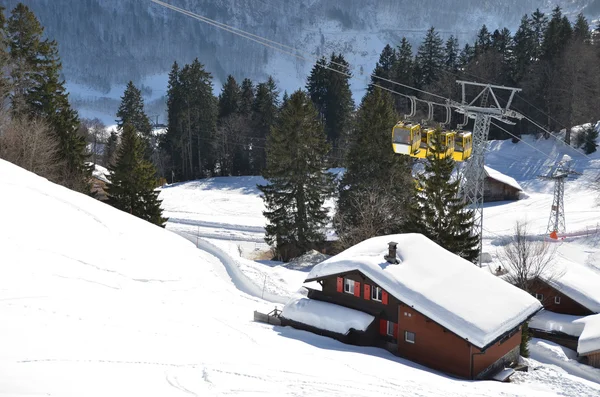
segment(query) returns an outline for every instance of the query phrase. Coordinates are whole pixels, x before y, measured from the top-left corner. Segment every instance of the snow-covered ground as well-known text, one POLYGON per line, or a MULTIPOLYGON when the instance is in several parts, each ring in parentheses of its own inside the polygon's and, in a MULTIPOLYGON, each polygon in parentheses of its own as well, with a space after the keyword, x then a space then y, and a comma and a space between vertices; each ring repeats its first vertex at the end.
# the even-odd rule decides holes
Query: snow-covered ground
MULTIPOLYGON (((0 395, 106 396, 229 395, 265 396, 308 395, 347 396, 499 396, 589 396, 600 395, 600 385, 533 355, 531 372, 514 374, 512 383, 459 381, 378 349, 350 346, 302 331, 252 322, 253 310, 267 312, 279 306, 300 287, 311 266, 298 270, 279 263, 247 260, 248 254, 265 249, 262 240, 264 222, 262 202, 255 187, 259 178, 222 178, 169 186, 160 193, 171 221, 165 230, 143 222, 91 198, 64 189, 0 160, 0 208, 6 209, 0 227, 0 319, 0 395)), ((494 251, 517 219, 528 216, 537 232, 543 233, 552 197, 548 183, 532 179, 544 166, 525 145, 499 141, 491 145, 488 165, 515 178, 530 197, 517 203, 488 205, 485 210, 486 249, 494 251)), ((595 205, 596 194, 585 185, 593 178, 589 170, 577 181, 566 183, 567 227, 572 231, 594 226, 600 211, 595 205)), ((600 256, 595 236, 560 241, 559 254, 591 269, 600 268, 600 256)), ((598 160, 576 159, 578 169, 598 167, 598 160)), ((541 141, 534 146, 547 151, 561 151, 549 141, 541 141)))

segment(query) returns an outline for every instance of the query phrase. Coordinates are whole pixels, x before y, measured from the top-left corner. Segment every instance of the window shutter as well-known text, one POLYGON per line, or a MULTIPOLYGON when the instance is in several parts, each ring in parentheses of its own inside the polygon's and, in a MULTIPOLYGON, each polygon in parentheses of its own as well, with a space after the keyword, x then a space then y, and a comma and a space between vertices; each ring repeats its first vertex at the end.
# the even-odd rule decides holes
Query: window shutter
POLYGON ((383 336, 387 335, 387 321, 383 319, 380 319, 380 335, 384 335, 383 336))
POLYGON ((396 323, 394 323, 393 334, 394 339, 398 340, 398 324, 396 323))
POLYGON ((358 297, 360 297, 361 292, 360 287, 360 282, 355 281, 354 295, 358 297))
POLYGON ((370 285, 365 283, 364 286, 364 299, 366 300, 370 300, 370 290, 371 286, 370 285))
POLYGON ((341 277, 337 277, 337 292, 343 292, 343 278, 341 277))
POLYGON ((382 303, 387 305, 388 303, 388 293, 386 291, 382 291, 382 303))

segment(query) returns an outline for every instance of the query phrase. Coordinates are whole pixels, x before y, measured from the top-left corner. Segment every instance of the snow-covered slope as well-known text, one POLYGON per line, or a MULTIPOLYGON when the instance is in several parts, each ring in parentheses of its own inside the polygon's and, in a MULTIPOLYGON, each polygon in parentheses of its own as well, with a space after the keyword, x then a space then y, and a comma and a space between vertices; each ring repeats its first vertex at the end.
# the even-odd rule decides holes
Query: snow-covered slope
POLYGON ((459 381, 431 371, 379 349, 353 347, 305 332, 253 323, 252 310, 272 310, 273 304, 241 292, 235 287, 220 260, 172 233, 139 220, 95 200, 50 183, 0 159, 0 208, 5 209, 0 226, 0 371, 0 395, 107 396, 234 395, 281 396, 290 395, 365 396, 397 395, 404 396, 485 396, 591 395, 600 393, 600 386, 554 371, 533 375, 519 374, 516 384, 459 381))

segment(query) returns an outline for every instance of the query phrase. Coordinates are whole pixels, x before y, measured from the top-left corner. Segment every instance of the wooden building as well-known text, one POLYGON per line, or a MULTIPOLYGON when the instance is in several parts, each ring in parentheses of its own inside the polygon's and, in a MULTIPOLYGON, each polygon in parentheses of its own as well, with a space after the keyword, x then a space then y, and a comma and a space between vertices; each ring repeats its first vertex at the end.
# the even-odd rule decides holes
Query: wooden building
MULTIPOLYGON (((109 181, 107 177, 109 173, 108 169, 97 164, 95 164, 92 173, 92 177, 90 181, 90 188, 92 196, 101 201, 105 201, 109 199, 106 193, 106 186, 109 181)), ((87 164, 92 165, 91 162, 87 164)))
POLYGON ((306 280, 307 296, 301 304, 290 303, 283 308, 282 323, 333 337, 348 343, 383 347, 400 356, 458 377, 470 379, 486 379, 518 361, 521 336, 521 325, 542 308, 540 303, 528 294, 488 273, 482 271, 471 263, 447 251, 420 234, 408 234, 372 238, 329 259, 313 268, 306 280), (367 313, 373 321, 360 330, 344 327, 345 333, 327 330, 327 319, 315 320, 315 313, 298 313, 310 300, 327 303, 329 309, 320 311, 335 319, 336 307, 343 307, 359 313, 367 313), (394 243, 378 256, 376 247, 383 248, 390 239, 398 242, 399 248, 394 243), (470 300, 477 295, 477 301, 470 300))
POLYGON ((484 189, 484 202, 507 201, 511 201, 518 200, 520 194, 523 190, 516 180, 509 176, 503 174, 487 166, 484 167, 485 172, 484 189))
MULTIPOLYGON (((555 281, 553 281, 553 286, 541 280, 537 280, 532 288, 533 294, 542 304, 545 309, 556 313, 580 316, 585 316, 595 314, 600 307, 589 302, 589 296, 586 297, 585 290, 580 293, 572 293, 576 291, 568 288, 561 288, 560 278, 555 281), (587 297, 585 300, 580 298, 587 297)), ((600 277, 598 277, 598 281, 600 286, 600 277)))

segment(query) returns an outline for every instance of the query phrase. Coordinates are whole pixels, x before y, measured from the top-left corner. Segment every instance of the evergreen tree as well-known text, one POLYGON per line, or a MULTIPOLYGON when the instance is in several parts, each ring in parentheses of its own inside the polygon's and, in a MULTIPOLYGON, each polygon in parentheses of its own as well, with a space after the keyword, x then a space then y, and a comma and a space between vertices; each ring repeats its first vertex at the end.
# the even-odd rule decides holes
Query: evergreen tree
POLYGON ((313 67, 307 81, 306 88, 307 91, 322 120, 324 120, 326 116, 326 105, 328 86, 328 80, 331 74, 327 67, 327 61, 324 56, 319 59, 313 67))
POLYGON ((108 167, 114 164, 116 157, 117 148, 118 144, 118 136, 115 130, 111 130, 110 134, 106 144, 104 148, 103 157, 103 164, 108 167))
MULTIPOLYGON (((404 36, 397 50, 397 58, 392 71, 392 79, 397 82, 409 86, 414 86, 414 70, 415 66, 414 61, 412 47, 409 41, 404 36)), ((410 101, 406 98, 399 95, 395 95, 396 109, 408 112, 410 108, 410 101)), ((408 95, 413 95, 414 91, 402 86, 396 85, 394 87, 394 91, 408 95)))
POLYGON ((597 129, 592 125, 588 126, 583 132, 584 136, 583 149, 586 154, 590 154, 596 152, 598 146, 597 142, 599 134, 597 129))
POLYGON ((475 55, 479 55, 485 53, 491 48, 492 44, 492 37, 485 23, 480 30, 477 35, 475 46, 475 55))
POLYGON ((464 47, 459 56, 459 69, 463 69, 467 67, 475 57, 475 52, 474 47, 473 47, 467 43, 464 47))
POLYGON ((439 78, 444 62, 444 54, 443 41, 432 26, 428 31, 423 42, 419 47, 416 57, 416 83, 418 87, 426 87, 433 83, 439 78))
POLYGON ((380 78, 371 77, 371 82, 368 88, 371 92, 375 86, 373 84, 395 91, 396 85, 384 80, 391 80, 392 78, 393 68, 397 58, 396 50, 387 44, 382 51, 382 52, 374 70, 373 75, 380 78))
POLYGON ((589 42, 591 38, 591 33, 590 26, 587 20, 581 12, 577 17, 576 21, 573 27, 573 38, 578 41, 583 42, 589 42))
POLYGON ((446 42, 444 54, 444 65, 447 70, 455 74, 458 70, 459 62, 459 46, 458 39, 452 35, 451 35, 446 42))
POLYGON ((251 116, 252 109, 254 101, 255 93, 254 85, 250 79, 247 78, 243 80, 241 87, 240 113, 246 116, 251 116))
POLYGON ((558 6, 552 11, 552 16, 544 32, 542 44, 542 54, 543 58, 551 62, 563 52, 573 33, 571 25, 566 16, 563 16, 561 8, 558 6))
POLYGON ((274 123, 279 110, 278 108, 279 104, 278 98, 279 92, 273 79, 270 75, 267 82, 258 84, 256 91, 255 100, 253 106, 252 120, 253 132, 251 139, 252 140, 251 157, 251 170, 254 175, 261 174, 267 163, 265 148, 264 150, 266 140, 274 123))
POLYGON ((390 148, 390 130, 397 121, 397 115, 394 109, 394 101, 390 94, 376 88, 364 97, 356 116, 356 122, 346 163, 347 167, 339 187, 339 197, 337 205, 337 212, 334 223, 344 249, 367 238, 375 236, 402 232, 402 226, 406 217, 405 204, 408 200, 413 182, 411 174, 411 159, 407 156, 397 156, 390 148))
POLYGON ((537 44, 535 40, 534 32, 531 27, 532 23, 526 14, 522 19, 519 27, 514 36, 514 41, 512 69, 512 79, 517 83, 521 82, 528 72, 533 60, 536 55, 536 48, 537 44))
POLYGON ((529 330, 529 322, 525 322, 522 327, 521 332, 520 354, 523 357, 529 357, 530 353, 528 348, 528 344, 531 339, 532 339, 532 335, 530 331, 529 330))
POLYGON ((229 75, 226 82, 223 86, 221 94, 219 96, 218 109, 219 107, 219 119, 222 119, 232 114, 238 113, 241 108, 241 90, 234 77, 229 75))
POLYGON ((61 163, 58 182, 69 188, 82 192, 89 192, 89 180, 91 176, 91 168, 85 164, 88 156, 84 137, 78 134, 79 122, 77 113, 71 108, 66 91, 64 81, 60 80, 61 65, 56 42, 42 38, 44 29, 28 7, 20 3, 13 10, 7 26, 10 61, 14 65, 11 72, 12 86, 12 109, 16 116, 39 117, 47 121, 59 144, 59 148, 57 162, 61 163))
POLYGON ((164 227, 166 219, 162 217, 161 202, 158 198, 156 171, 153 165, 144 158, 145 144, 132 124, 126 124, 122 126, 121 141, 115 166, 109 166, 110 175, 106 190, 109 198, 108 202, 116 208, 159 226, 164 227))
POLYGON ((466 209, 466 204, 458 194, 459 190, 460 180, 451 181, 454 168, 454 161, 451 156, 445 158, 441 155, 446 149, 441 143, 441 129, 438 128, 435 132, 430 150, 431 154, 427 159, 424 172, 418 178, 418 187, 414 189, 414 199, 411 200, 410 213, 406 227, 411 231, 421 233, 444 248, 472 262, 477 260, 479 237, 471 234, 473 223, 473 213, 466 209))
POLYGON ((536 11, 532 14, 531 19, 531 26, 533 34, 534 51, 533 56, 533 60, 538 60, 542 58, 543 52, 543 47, 544 35, 547 29, 548 23, 548 19, 546 15, 537 8, 536 11))
POLYGON ((288 260, 311 249, 324 240, 323 229, 328 220, 327 210, 323 209, 323 203, 330 194, 334 176, 326 171, 325 157, 329 149, 318 114, 308 95, 302 91, 297 91, 290 96, 269 136, 267 146, 267 165, 263 175, 269 183, 260 187, 267 209, 264 213, 269 222, 266 228, 266 240, 270 245, 274 245, 278 257, 284 260, 288 260))
POLYGON ((117 126, 120 131, 125 124, 130 124, 147 140, 152 136, 152 126, 149 118, 144 111, 144 102, 141 91, 130 81, 125 89, 124 94, 121 98, 121 102, 117 112, 117 126))
POLYGON ((5 8, 0 5, 0 106, 4 107, 5 103, 4 103, 10 92, 10 83, 7 76, 5 71, 8 70, 9 59, 8 46, 8 35, 6 23, 6 19, 4 14, 5 8))

